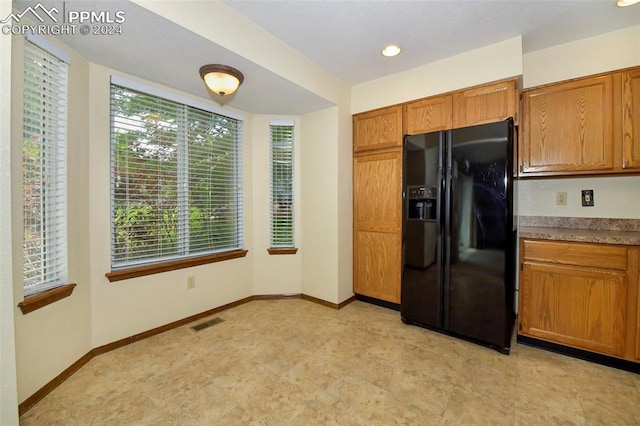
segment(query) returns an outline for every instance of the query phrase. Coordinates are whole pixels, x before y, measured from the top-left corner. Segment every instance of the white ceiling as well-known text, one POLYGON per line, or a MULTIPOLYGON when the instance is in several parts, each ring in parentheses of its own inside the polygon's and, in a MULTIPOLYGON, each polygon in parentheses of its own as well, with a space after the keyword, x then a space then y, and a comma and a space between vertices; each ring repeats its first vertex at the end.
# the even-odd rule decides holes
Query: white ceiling
MULTIPOLYGON (((329 1, 224 0, 229 6, 344 81, 352 85, 399 72, 443 58, 521 35, 525 52, 640 24, 640 5, 617 9, 614 0, 424 0, 407 1, 391 0, 329 1), (384 45, 393 42, 402 45, 404 51, 396 58, 383 58, 379 52, 384 45)), ((227 105, 252 113, 300 115, 327 107, 329 102, 244 58, 133 3, 123 0, 66 0, 65 7, 69 10, 125 10, 127 19, 121 36, 60 36, 63 41, 93 62, 157 82, 195 95, 220 99, 206 91, 198 73, 199 67, 206 63, 223 63, 240 69, 245 75, 245 83, 235 95, 223 99, 227 105)), ((20 0, 14 2, 14 9, 21 10, 35 2, 20 0)), ((62 6, 62 1, 42 0, 42 4, 62 6)), ((180 4, 187 8, 190 0, 183 0, 180 4)))
POLYGON ((523 51, 527 52, 617 29, 640 24, 640 5, 624 8, 615 7, 615 0, 465 0, 361 1, 282 1, 226 0, 228 5, 348 83, 357 84, 521 35, 523 36, 523 51), (388 43, 399 43, 404 51, 396 58, 386 58, 378 53, 388 43))

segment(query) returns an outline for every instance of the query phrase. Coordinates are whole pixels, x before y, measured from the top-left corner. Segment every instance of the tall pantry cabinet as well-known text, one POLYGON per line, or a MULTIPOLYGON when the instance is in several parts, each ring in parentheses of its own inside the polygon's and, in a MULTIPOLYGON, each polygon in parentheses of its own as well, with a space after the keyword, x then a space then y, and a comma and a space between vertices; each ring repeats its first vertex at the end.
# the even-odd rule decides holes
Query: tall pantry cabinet
POLYGON ((395 106, 355 115, 353 119, 354 152, 353 175, 354 229, 354 293, 396 304, 400 303, 401 265, 401 227, 402 201, 401 197, 402 161, 402 106, 395 106))

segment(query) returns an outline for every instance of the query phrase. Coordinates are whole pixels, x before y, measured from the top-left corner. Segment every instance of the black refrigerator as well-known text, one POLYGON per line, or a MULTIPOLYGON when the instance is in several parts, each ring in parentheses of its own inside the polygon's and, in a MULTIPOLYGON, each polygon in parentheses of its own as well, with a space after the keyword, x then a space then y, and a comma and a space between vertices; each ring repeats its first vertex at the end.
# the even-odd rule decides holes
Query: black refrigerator
POLYGON ((403 213, 401 315, 403 322, 429 328, 489 346, 505 354, 509 353, 514 321, 516 226, 513 205, 513 119, 501 122, 405 137, 403 153, 403 213))

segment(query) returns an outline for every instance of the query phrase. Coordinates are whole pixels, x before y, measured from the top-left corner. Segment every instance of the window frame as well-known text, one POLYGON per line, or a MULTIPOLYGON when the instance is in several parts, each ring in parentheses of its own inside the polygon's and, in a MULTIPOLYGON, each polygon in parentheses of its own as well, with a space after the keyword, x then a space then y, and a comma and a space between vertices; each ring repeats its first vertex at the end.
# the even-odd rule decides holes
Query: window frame
MULTIPOLYGON (((244 117, 233 112, 217 108, 212 105, 157 88, 116 76, 112 76, 110 83, 110 103, 112 99, 112 87, 114 86, 150 97, 170 102, 185 113, 193 109, 197 113, 211 114, 234 120, 235 124, 232 129, 235 133, 233 141, 235 161, 233 178, 236 186, 235 195, 235 218, 237 225, 236 230, 233 234, 238 243, 236 248, 225 250, 170 255, 145 259, 140 259, 123 263, 114 262, 114 215, 113 211, 114 201, 114 116, 113 109, 110 108, 110 193, 110 257, 111 271, 104 274, 111 282, 199 265, 243 257, 249 252, 244 249, 244 215, 243 211, 244 197, 243 187, 244 183, 243 166, 243 133, 244 117)), ((188 174, 193 165, 188 162, 184 162, 179 166, 187 168, 176 173, 176 179, 180 179, 180 175, 188 174)), ((189 140, 177 138, 177 143, 183 142, 178 149, 188 149, 189 140)), ((176 193, 177 200, 182 198, 176 193)))
POLYGON ((282 254, 295 254, 298 250, 295 246, 296 237, 295 228, 295 155, 296 126, 294 120, 269 120, 269 137, 270 155, 269 159, 270 171, 269 185, 270 183, 269 214, 270 233, 268 253, 273 255, 282 254), (286 162, 277 168, 279 173, 286 173, 290 175, 289 189, 287 195, 290 201, 287 214, 282 215, 275 212, 277 186, 281 186, 281 182, 277 182, 274 174, 276 167, 273 161, 286 162), (276 218, 288 220, 289 225, 286 230, 276 229, 276 218), (288 149, 289 153, 284 156, 278 152, 282 149, 288 149), (291 137, 282 137, 288 131, 291 137), (290 234, 290 240, 286 238, 283 234, 290 234))
POLYGON ((68 115, 69 95, 68 86, 70 58, 65 52, 55 47, 52 43, 40 36, 28 34, 24 43, 23 70, 22 140, 21 144, 22 156, 22 182, 21 186, 22 202, 22 272, 24 299, 19 305, 25 314, 71 294, 76 284, 68 284, 68 235, 67 192, 68 178, 67 173, 68 115), (35 214, 41 216, 41 221, 37 228, 45 228, 44 234, 37 243, 39 248, 42 266, 38 269, 41 278, 37 284, 27 284, 27 274, 26 235, 34 225, 24 212, 33 211, 34 203, 41 205, 35 214), (37 77, 38 74, 49 79, 44 79, 39 91, 35 89, 38 85, 26 80, 37 77), (27 76, 31 61, 41 60, 40 68, 32 68, 37 75, 27 76), (37 202, 26 195, 33 191, 26 188, 39 185, 33 182, 39 182, 40 190, 34 189, 37 202), (42 294, 66 294, 54 300, 45 297, 46 303, 42 303, 42 294), (29 147, 42 153, 29 158, 26 154, 29 147), (39 107, 35 107, 34 100, 40 98, 39 107), (28 170, 35 174, 31 178, 27 177, 28 170), (24 306, 30 306, 30 310, 26 313, 24 306), (30 204, 24 204, 27 198, 31 199, 30 204), (41 300, 34 305, 34 300, 41 300))

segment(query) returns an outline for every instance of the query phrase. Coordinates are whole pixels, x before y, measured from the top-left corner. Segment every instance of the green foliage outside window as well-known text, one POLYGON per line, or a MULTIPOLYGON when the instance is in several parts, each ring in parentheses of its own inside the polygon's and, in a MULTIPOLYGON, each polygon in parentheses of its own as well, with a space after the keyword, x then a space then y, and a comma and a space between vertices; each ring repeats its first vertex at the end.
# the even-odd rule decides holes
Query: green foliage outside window
POLYGON ((117 86, 112 84, 112 262, 114 266, 231 250, 241 248, 241 193, 239 128, 240 123, 236 120, 117 86))

